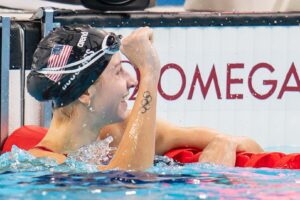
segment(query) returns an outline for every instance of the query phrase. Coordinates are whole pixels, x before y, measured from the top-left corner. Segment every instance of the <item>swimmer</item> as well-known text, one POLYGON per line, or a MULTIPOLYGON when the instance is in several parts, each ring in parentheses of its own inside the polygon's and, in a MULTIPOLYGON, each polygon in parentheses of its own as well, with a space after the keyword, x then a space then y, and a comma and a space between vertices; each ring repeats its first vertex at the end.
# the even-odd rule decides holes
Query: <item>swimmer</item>
POLYGON ((124 121, 127 111, 127 104, 125 100, 130 88, 136 85, 136 81, 122 68, 119 50, 141 71, 141 79, 137 99, 127 120, 123 135, 120 139, 114 156, 107 166, 99 166, 100 171, 116 168, 126 170, 143 170, 153 165, 155 150, 157 85, 159 80, 160 62, 156 51, 152 45, 153 31, 147 27, 137 29, 121 41, 121 37, 114 34, 93 28, 87 25, 73 25, 57 28, 41 40, 34 54, 32 68, 27 78, 27 90, 38 101, 52 100, 53 104, 53 115, 47 135, 33 148, 28 151, 36 157, 47 157, 54 158, 59 163, 63 163, 69 153, 75 151, 82 146, 96 141, 100 129, 109 124, 124 121))
POLYGON ((120 56, 118 52, 119 40, 117 36, 93 29, 89 27, 67 27, 57 29, 43 40, 35 53, 32 71, 28 77, 28 90, 30 94, 40 101, 52 100, 54 104, 53 117, 48 133, 42 141, 29 152, 38 157, 46 156, 54 158, 60 163, 64 161, 66 155, 84 145, 92 143, 96 138, 103 139, 111 135, 114 139, 112 145, 118 149, 107 167, 98 167, 102 170, 115 168, 126 169, 146 169, 152 165, 154 154, 162 155, 169 150, 179 147, 197 147, 204 150, 199 162, 208 162, 230 166, 234 166, 236 152, 243 151, 256 153, 264 151, 257 143, 249 138, 229 136, 207 128, 182 128, 156 118, 156 88, 159 76, 160 66, 157 54, 152 45, 152 31, 148 28, 142 28, 135 31, 130 35, 122 40, 121 50, 134 65, 138 67, 141 72, 141 79, 138 96, 132 111, 128 115, 126 99, 130 88, 136 86, 137 81, 122 68, 120 56), (54 51, 59 51, 59 45, 71 46, 71 53, 65 56, 66 62, 58 66, 54 63, 52 54, 58 54, 54 51), (104 52, 104 48, 110 50, 104 52))

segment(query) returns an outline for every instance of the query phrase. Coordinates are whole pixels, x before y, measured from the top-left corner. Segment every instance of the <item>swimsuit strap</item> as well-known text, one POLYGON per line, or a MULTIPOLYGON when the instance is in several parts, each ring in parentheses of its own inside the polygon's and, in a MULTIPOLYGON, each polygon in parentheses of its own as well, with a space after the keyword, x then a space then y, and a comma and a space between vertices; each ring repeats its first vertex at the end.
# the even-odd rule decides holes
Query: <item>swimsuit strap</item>
MULTIPOLYGON (((54 151, 44 146, 36 146, 31 149, 37 149, 50 152, 55 153, 54 151)), ((67 157, 69 155, 67 154, 62 154, 67 157)))

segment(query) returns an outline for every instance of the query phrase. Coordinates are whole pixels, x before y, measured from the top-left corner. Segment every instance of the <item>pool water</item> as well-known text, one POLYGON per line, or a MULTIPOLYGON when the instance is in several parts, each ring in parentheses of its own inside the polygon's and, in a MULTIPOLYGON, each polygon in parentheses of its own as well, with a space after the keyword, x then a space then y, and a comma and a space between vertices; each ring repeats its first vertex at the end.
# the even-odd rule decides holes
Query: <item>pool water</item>
POLYGON ((191 164, 181 165, 166 157, 157 156, 155 162, 155 166, 145 172, 112 170, 113 171, 99 172, 97 170, 96 165, 76 160, 73 158, 68 158, 64 164, 57 165, 55 161, 50 159, 35 158, 28 153, 14 146, 12 152, 4 154, 0 157, 0 199, 101 199, 300 199, 300 171, 296 170, 263 169, 245 168, 232 168, 221 166, 206 164, 191 164))

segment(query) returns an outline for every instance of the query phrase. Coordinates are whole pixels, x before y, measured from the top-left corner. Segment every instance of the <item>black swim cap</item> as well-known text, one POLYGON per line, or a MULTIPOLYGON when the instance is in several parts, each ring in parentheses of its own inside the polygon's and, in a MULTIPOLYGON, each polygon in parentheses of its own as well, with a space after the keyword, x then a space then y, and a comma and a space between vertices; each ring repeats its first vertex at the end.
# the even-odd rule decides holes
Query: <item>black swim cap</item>
POLYGON ((53 100, 55 108, 65 106, 77 99, 95 82, 104 70, 114 53, 119 50, 120 42, 120 37, 112 33, 108 33, 104 31, 93 28, 87 25, 74 25, 57 28, 44 38, 40 42, 33 56, 32 70, 27 77, 27 90, 33 97, 39 101, 53 100))

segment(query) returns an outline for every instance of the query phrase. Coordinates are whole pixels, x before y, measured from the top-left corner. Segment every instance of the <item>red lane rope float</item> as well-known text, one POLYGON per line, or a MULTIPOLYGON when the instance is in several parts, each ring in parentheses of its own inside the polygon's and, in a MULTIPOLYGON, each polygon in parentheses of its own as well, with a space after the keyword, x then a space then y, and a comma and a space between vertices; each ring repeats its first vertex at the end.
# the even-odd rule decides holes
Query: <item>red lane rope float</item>
MULTIPOLYGON (((236 160, 235 167, 248 167, 259 168, 264 167, 271 168, 294 169, 300 169, 300 153, 286 154, 279 152, 250 153, 250 152, 238 152, 236 155, 236 160)), ((28 150, 36 146, 43 138, 47 134, 47 129, 37 126, 23 126, 12 133, 5 142, 3 149, 1 153, 3 153, 11 151, 12 146, 15 145, 21 149, 28 150)), ((191 147, 187 148, 181 148, 173 149, 164 154, 166 156, 172 158, 177 161, 183 163, 192 163, 197 162, 202 153, 201 149, 191 147)))
MULTIPOLYGON (((255 153, 241 152, 237 153, 235 167, 248 167, 259 168, 264 167, 271 168, 294 169, 300 169, 300 153, 286 154, 279 152, 273 152, 255 153)), ((201 156, 202 150, 195 148, 179 148, 168 151, 165 156, 172 158, 177 161, 183 163, 189 163, 198 162, 199 157, 201 156)))

